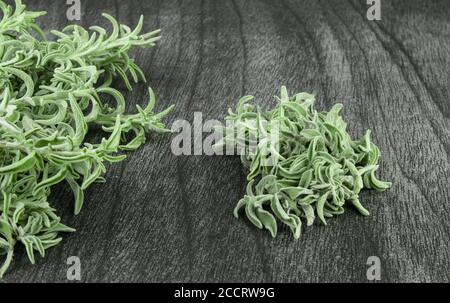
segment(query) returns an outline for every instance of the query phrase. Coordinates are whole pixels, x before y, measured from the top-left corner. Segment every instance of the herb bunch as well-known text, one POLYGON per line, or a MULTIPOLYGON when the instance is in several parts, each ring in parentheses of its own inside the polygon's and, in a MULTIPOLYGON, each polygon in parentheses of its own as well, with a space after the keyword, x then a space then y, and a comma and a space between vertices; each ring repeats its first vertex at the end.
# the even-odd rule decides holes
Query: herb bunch
POLYGON ((16 244, 24 245, 30 262, 35 263, 36 252, 43 257, 47 249, 61 242, 59 232, 71 232, 75 230, 61 223, 55 209, 51 207, 48 200, 52 187, 62 182, 67 182, 73 191, 75 202, 74 213, 78 214, 83 206, 84 192, 92 183, 105 181, 102 176, 106 171, 106 164, 123 160, 126 156, 117 152, 136 149, 145 142, 148 131, 167 132, 161 120, 173 107, 167 109, 160 113, 154 113, 155 97, 153 91, 149 89, 150 100, 145 108, 137 107, 137 114, 125 114, 125 100, 121 92, 110 86, 115 78, 120 77, 131 91, 130 79, 135 82, 145 79, 142 71, 129 56, 129 51, 136 47, 152 47, 160 39, 159 30, 141 34, 143 22, 142 15, 135 29, 118 23, 113 17, 103 14, 111 23, 112 31, 109 35, 106 30, 94 25, 87 30, 77 25, 69 25, 61 31, 50 31, 57 39, 48 40, 34 20, 46 12, 28 12, 20 0, 16 0, 14 8, 0 1, 0 9, 3 14, 0 24, 0 254, 5 258, 0 270, 0 279, 11 264, 16 244), (86 137, 89 127, 101 127, 107 135, 98 142, 89 142, 86 137))
POLYGON ((229 110, 227 127, 218 129, 224 136, 217 146, 231 145, 241 149, 241 158, 243 165, 249 169, 247 177, 248 182, 245 196, 240 200, 234 210, 234 214, 237 218, 239 210, 243 208, 248 219, 258 228, 266 228, 274 238, 277 234, 278 220, 289 227, 296 239, 300 238, 302 221, 311 226, 317 217, 322 224, 327 225, 326 219, 342 214, 346 203, 351 203, 364 217, 370 213, 359 202, 359 194, 363 187, 383 191, 390 187, 392 183, 380 181, 375 177, 380 155, 379 148, 370 141, 370 130, 359 140, 353 141, 346 130, 346 124, 340 115, 342 104, 335 104, 329 112, 319 112, 314 109, 315 96, 305 93, 299 93, 289 98, 286 88, 282 87, 277 106, 272 111, 266 111, 248 102, 254 98, 250 96, 241 98, 235 111, 229 110), (244 134, 239 136, 239 129, 244 126, 244 134), (257 138, 250 133, 252 131, 257 131, 257 138))

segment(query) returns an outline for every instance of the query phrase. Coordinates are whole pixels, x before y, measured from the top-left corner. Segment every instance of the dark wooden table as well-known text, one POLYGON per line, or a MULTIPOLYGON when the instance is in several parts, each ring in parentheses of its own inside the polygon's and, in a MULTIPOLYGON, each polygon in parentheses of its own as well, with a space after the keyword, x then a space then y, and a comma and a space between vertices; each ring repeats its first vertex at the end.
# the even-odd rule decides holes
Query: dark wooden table
MULTIPOLYGON (((382 152, 380 177, 393 181, 393 188, 383 193, 365 191, 360 199, 372 214, 366 219, 350 208, 343 216, 329 220, 329 226, 315 225, 304 230, 301 240, 295 241, 288 230, 282 229, 276 239, 250 225, 246 219, 235 219, 231 212, 245 189, 245 173, 237 156, 173 156, 170 147, 172 135, 157 135, 125 161, 110 167, 106 176, 107 183, 95 185, 88 190, 84 209, 79 216, 72 216, 73 201, 70 193, 64 186, 54 192, 52 203, 60 211, 65 223, 76 228, 76 233, 64 236, 64 241, 33 266, 29 263, 23 250, 17 252, 6 282, 65 282, 68 256, 80 256, 83 282, 271 282, 366 282, 367 259, 374 255, 381 259, 381 280, 385 282, 450 281, 450 188, 450 3, 446 1, 381 1, 381 21, 370 21, 366 19, 367 1, 228 0, 224 1, 82 1, 81 25, 107 24, 99 15, 107 11, 123 23, 134 25, 142 13, 146 18, 144 30, 162 28, 163 38, 156 48, 134 52, 158 98, 158 109, 176 103, 176 108, 166 121, 170 125, 175 118, 192 121, 194 112, 202 112, 204 119, 221 119, 241 95, 253 94, 259 104, 272 105, 281 85, 286 85, 291 93, 302 91, 315 93, 321 110, 329 109, 336 101, 344 104, 344 115, 353 136, 361 136, 369 127, 382 152)), ((66 0, 47 1, 26 1, 31 9, 49 11, 40 21, 46 31, 68 25, 66 0)), ((143 83, 126 95, 130 105, 147 100, 147 92, 143 83)))

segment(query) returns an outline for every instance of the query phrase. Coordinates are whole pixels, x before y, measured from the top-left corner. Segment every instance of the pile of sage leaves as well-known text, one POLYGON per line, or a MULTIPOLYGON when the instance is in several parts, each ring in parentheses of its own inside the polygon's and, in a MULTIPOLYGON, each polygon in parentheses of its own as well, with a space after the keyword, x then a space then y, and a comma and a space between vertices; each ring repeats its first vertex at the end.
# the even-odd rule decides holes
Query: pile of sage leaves
POLYGON ((216 144, 216 148, 227 146, 235 149, 240 154, 242 163, 249 171, 247 177, 248 182, 245 196, 239 201, 233 212, 237 218, 239 210, 243 208, 248 219, 258 228, 266 228, 275 238, 278 227, 277 220, 289 228, 297 240, 301 236, 302 221, 306 221, 307 226, 312 225, 317 217, 323 225, 327 224, 326 219, 343 213, 347 201, 351 204, 363 215, 370 214, 359 202, 359 193, 364 188, 375 189, 381 192, 390 187, 391 183, 380 181, 375 177, 381 150, 370 140, 370 130, 359 140, 353 141, 346 129, 346 124, 340 115, 342 104, 335 104, 329 112, 319 112, 314 109, 315 97, 307 93, 299 93, 289 98, 286 88, 282 87, 278 103, 274 109, 266 111, 250 103, 252 96, 245 96, 239 100, 236 110, 229 110, 226 127, 221 127, 217 129, 223 139, 216 144))

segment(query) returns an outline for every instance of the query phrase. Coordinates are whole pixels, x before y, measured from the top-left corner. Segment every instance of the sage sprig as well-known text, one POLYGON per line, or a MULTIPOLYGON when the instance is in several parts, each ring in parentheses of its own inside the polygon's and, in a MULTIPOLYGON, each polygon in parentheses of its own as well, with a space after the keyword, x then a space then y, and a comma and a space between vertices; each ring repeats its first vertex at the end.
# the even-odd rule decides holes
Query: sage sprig
POLYGON ((71 232, 75 230, 63 224, 48 200, 52 187, 62 182, 68 183, 75 197, 74 211, 77 215, 83 206, 84 192, 92 183, 105 181, 102 176, 106 171, 106 164, 123 160, 126 156, 117 152, 136 149, 143 144, 149 131, 163 132, 167 131, 161 120, 173 107, 167 109, 160 113, 154 113, 155 97, 153 91, 149 89, 150 100, 145 108, 138 106, 135 114, 125 114, 125 100, 121 92, 111 86, 113 79, 119 76, 130 90, 130 78, 135 82, 145 79, 143 72, 129 56, 129 51, 135 47, 150 48, 160 39, 159 31, 141 34, 143 22, 142 16, 135 29, 118 23, 113 17, 103 14, 111 23, 112 31, 109 35, 106 30, 98 26, 93 26, 88 30, 76 25, 69 25, 61 31, 51 31, 56 40, 47 40, 44 33, 34 20, 46 12, 29 12, 20 0, 15 0, 15 8, 0 1, 0 9, 3 14, 0 25, 0 255, 4 255, 4 262, 0 269, 0 279, 10 265, 16 245, 21 244, 25 247, 29 260, 34 264, 36 252, 43 257, 46 250, 62 241, 59 232, 71 232), (89 129, 95 126, 100 127, 108 135, 99 142, 91 142, 86 137, 89 129))
POLYGON ((379 148, 371 142, 369 130, 361 139, 353 141, 346 129, 346 124, 340 115, 342 104, 335 104, 329 112, 317 112, 314 107, 315 99, 313 95, 301 92, 289 98, 286 88, 282 86, 281 95, 275 108, 268 112, 248 102, 254 98, 250 96, 241 98, 235 111, 229 110, 227 127, 218 128, 224 138, 215 147, 226 145, 241 149, 241 161, 249 170, 246 194, 238 203, 234 211, 235 217, 242 208, 251 223, 261 229, 265 227, 275 238, 279 221, 289 227, 296 239, 300 237, 302 222, 309 226, 313 224, 317 217, 322 224, 327 225, 327 219, 342 214, 346 203, 351 203, 363 216, 370 214, 359 201, 359 194, 363 187, 383 191, 390 187, 391 183, 380 181, 375 177, 380 155, 379 148), (244 132, 239 136, 238 131, 244 126, 244 132))

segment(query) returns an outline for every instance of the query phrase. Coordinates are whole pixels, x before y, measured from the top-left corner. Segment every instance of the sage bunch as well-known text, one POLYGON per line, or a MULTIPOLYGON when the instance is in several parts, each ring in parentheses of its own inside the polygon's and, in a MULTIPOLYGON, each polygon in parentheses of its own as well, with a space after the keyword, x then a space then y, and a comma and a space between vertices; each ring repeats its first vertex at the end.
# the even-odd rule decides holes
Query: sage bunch
POLYGON ((30 261, 34 264, 36 252, 43 258, 47 249, 58 244, 61 240, 60 233, 75 231, 62 223, 54 208, 49 203, 51 188, 63 182, 69 184, 74 196, 74 213, 78 214, 83 206, 85 190, 93 183, 106 181, 102 176, 106 171, 107 164, 122 161, 126 156, 121 151, 135 150, 146 141, 146 134, 151 131, 160 132, 167 131, 161 120, 173 107, 154 114, 155 95, 149 88, 149 103, 144 107, 138 106, 135 114, 125 114, 125 99, 121 92, 112 87, 113 79, 120 78, 131 91, 131 81, 145 80, 144 74, 129 55, 130 50, 137 47, 145 48, 152 47, 160 39, 159 30, 141 34, 143 23, 142 16, 134 29, 119 23, 110 15, 102 15, 110 21, 112 28, 111 34, 99 26, 91 26, 89 30, 77 25, 70 25, 60 31, 50 31, 55 38, 48 40, 35 20, 46 12, 28 12, 20 0, 15 0, 15 8, 0 1, 0 6, 3 16, 0 23, 0 253, 4 260, 0 270, 0 279, 10 266, 16 245, 23 245, 30 261), (96 128, 103 130, 105 137, 95 143, 87 139, 88 130, 96 128))
POLYGON ((365 217, 370 213, 360 204, 359 195, 360 191, 365 188, 383 191, 390 187, 391 183, 378 180, 375 175, 381 150, 370 140, 370 130, 359 140, 353 141, 346 129, 346 124, 340 115, 342 104, 335 104, 329 112, 319 112, 314 108, 315 96, 305 93, 299 93, 289 98, 286 88, 281 87, 281 97, 277 98, 278 104, 269 112, 249 103, 254 97, 248 96, 241 98, 235 111, 230 109, 227 118, 227 126, 217 129, 222 135, 222 139, 215 147, 231 146, 241 150, 241 161, 248 170, 246 193, 233 210, 236 218, 242 208, 251 223, 261 229, 266 228, 275 238, 279 221, 288 227, 296 240, 300 237, 302 224, 312 225, 316 219, 326 226, 328 218, 342 214, 346 205, 352 205, 365 217), (243 137, 238 134, 240 128, 244 127, 243 137), (250 132, 256 132, 257 136, 252 136, 250 132))

